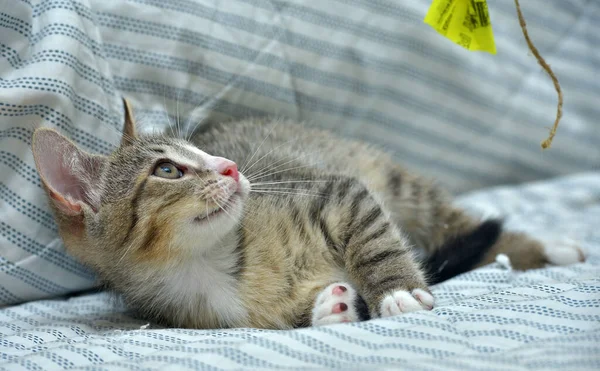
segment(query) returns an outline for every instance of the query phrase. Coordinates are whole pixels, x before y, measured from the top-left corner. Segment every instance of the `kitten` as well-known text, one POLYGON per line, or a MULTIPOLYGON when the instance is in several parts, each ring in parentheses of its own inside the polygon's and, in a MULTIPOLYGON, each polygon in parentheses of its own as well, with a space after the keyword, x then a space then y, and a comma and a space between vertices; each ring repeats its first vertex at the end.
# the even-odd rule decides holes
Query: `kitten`
POLYGON ((104 284, 121 295, 127 305, 148 320, 174 327, 201 328, 250 327, 279 329, 357 321, 431 309, 435 303, 428 286, 493 261, 499 252, 508 255, 516 269, 540 268, 547 263, 568 264, 584 260, 578 248, 549 249, 525 235, 502 231, 501 223, 495 220, 479 221, 454 207, 446 194, 426 180, 403 169, 386 154, 366 144, 337 137, 332 134, 285 121, 250 120, 213 125, 196 132, 191 141, 175 138, 136 135, 131 109, 125 101, 126 120, 121 144, 109 157, 87 154, 53 129, 39 128, 33 134, 34 158, 67 251, 95 270, 104 284))

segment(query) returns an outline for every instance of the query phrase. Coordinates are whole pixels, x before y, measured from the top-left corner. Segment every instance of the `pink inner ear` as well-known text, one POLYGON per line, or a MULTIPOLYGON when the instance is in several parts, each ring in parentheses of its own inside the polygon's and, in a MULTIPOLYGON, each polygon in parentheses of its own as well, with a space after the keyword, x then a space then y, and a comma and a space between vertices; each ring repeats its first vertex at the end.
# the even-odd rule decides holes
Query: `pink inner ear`
POLYGON ((34 137, 34 155, 42 180, 51 191, 53 199, 62 207, 79 214, 81 207, 80 203, 92 204, 90 194, 92 187, 91 180, 97 177, 88 172, 99 171, 99 167, 95 163, 97 159, 81 151, 72 143, 56 132, 49 130, 40 130, 34 137))

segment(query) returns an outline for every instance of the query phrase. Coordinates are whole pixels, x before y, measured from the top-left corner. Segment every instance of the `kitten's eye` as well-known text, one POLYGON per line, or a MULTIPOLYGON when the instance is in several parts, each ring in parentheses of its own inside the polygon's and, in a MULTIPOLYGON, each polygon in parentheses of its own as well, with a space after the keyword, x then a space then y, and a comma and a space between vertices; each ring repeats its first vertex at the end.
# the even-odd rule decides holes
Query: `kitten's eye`
POLYGON ((183 172, 179 169, 173 164, 169 162, 160 162, 155 168, 153 174, 155 176, 167 179, 175 179, 183 177, 183 172))

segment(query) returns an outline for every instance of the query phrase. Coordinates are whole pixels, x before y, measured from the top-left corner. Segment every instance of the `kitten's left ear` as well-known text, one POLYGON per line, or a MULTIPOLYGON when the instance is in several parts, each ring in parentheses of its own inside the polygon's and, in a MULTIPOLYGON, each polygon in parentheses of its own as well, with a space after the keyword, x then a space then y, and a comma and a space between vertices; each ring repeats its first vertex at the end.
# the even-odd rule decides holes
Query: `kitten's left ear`
POLYGON ((127 99, 123 98, 123 103, 125 115, 125 120, 121 142, 121 146, 125 146, 131 144, 137 137, 135 126, 135 119, 133 113, 132 107, 127 99))
POLYGON ((79 216, 85 211, 86 207, 94 212, 98 211, 100 204, 100 178, 102 170, 106 162, 106 157, 89 154, 81 150, 71 141, 54 130, 47 128, 39 128, 34 131, 32 142, 32 149, 36 166, 46 192, 54 205, 62 215, 69 217, 79 216))

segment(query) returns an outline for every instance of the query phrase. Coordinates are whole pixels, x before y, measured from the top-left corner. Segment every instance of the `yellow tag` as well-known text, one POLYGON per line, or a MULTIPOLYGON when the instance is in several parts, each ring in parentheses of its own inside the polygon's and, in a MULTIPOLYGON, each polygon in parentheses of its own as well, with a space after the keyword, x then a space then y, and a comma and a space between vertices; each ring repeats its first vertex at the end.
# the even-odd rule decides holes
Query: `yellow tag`
POLYGON ((471 51, 485 51, 496 55, 496 49, 486 0, 433 0, 424 21, 442 35, 461 46, 471 51))

